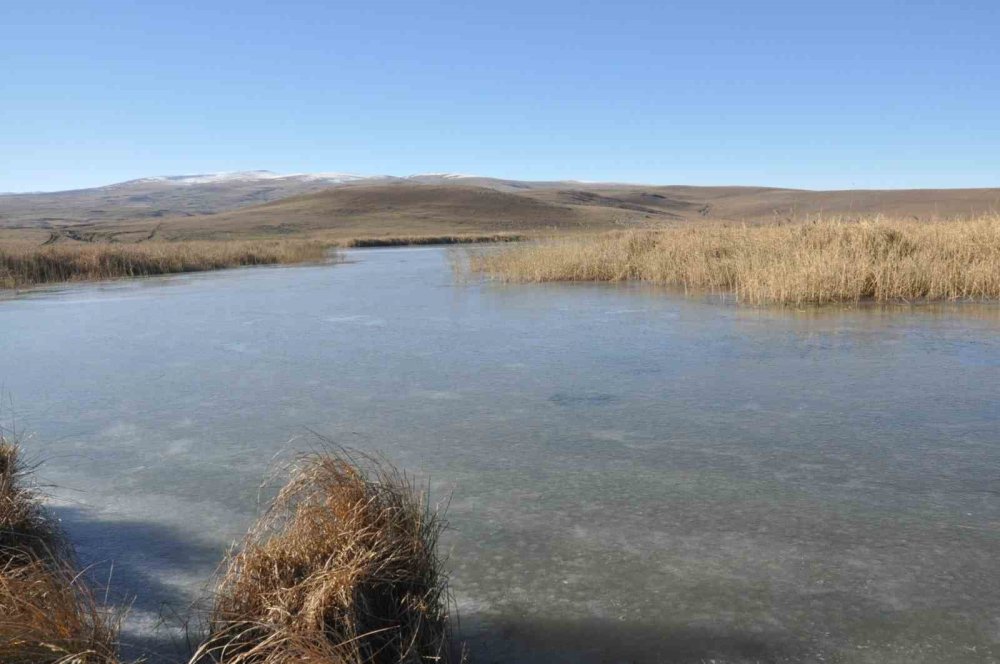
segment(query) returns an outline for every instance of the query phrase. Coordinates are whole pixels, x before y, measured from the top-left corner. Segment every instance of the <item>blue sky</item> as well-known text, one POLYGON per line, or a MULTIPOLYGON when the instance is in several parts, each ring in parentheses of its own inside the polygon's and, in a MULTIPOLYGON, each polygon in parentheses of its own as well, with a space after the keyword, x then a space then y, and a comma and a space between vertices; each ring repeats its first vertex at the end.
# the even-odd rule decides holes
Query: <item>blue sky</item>
POLYGON ((50 190, 97 185, 147 175, 266 169, 282 172, 335 171, 400 174, 447 171, 530 179, 565 178, 687 184, 756 184, 813 188, 864 188, 1000 186, 1000 2, 992 1, 686 2, 554 0, 490 2, 283 1, 16 1, 0 2, 0 191, 50 190))

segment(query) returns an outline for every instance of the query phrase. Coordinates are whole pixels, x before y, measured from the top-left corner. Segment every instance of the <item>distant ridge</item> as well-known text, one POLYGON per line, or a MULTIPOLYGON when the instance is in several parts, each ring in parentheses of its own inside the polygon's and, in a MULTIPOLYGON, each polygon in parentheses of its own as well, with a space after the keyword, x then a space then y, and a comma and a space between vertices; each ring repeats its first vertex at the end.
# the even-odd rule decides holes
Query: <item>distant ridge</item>
POLYGON ((23 227, 53 228, 67 225, 210 214, 318 191, 332 187, 392 183, 437 184, 458 182, 512 191, 556 184, 504 180, 460 173, 420 173, 406 176, 370 175, 336 172, 282 174, 266 170, 151 176, 96 187, 63 191, 0 194, 0 228, 23 227))
POLYGON ((82 237, 116 236, 203 237, 282 234, 319 231, 356 236, 392 233, 514 233, 654 226, 669 223, 705 221, 785 221, 819 215, 885 215, 930 218, 970 215, 1000 210, 1000 189, 949 189, 813 191, 768 187, 728 187, 666 186, 593 182, 512 180, 457 173, 425 173, 406 176, 364 175, 338 172, 281 174, 263 170, 156 176, 74 191, 0 195, 0 228, 46 238, 51 233, 82 237))

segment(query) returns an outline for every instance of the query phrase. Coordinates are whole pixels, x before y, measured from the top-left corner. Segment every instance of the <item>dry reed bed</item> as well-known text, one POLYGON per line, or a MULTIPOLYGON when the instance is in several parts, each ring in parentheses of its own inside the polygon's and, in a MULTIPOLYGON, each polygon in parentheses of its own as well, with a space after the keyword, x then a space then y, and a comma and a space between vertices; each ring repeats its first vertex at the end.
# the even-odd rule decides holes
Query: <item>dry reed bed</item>
POLYGON ((0 436, 0 662, 7 664, 114 664, 117 660, 117 636, 119 617, 102 608, 74 565, 72 550, 57 525, 41 506, 39 494, 31 484, 29 470, 22 464, 19 447, 0 436))
POLYGON ((402 664, 449 661, 449 649, 446 585, 435 550, 442 524, 403 474, 371 458, 322 453, 300 457, 293 465, 290 479, 241 545, 229 556, 217 588, 209 638, 192 660, 234 664, 402 664))
POLYGON ((325 244, 313 241, 285 239, 253 241, 182 241, 174 242, 156 241, 130 244, 108 243, 84 243, 41 245, 14 242, 0 243, 0 288, 17 288, 46 283, 88 280, 100 280, 220 269, 243 266, 318 261, 328 252, 325 244))
POLYGON ((874 218, 858 220, 825 220, 787 225, 755 226, 689 226, 650 231, 628 231, 515 246, 471 255, 469 269, 497 280, 524 282, 580 281, 644 281, 680 287, 688 291, 733 295, 743 303, 798 305, 864 301, 887 302, 921 300, 1000 300, 1000 214, 966 219, 928 222, 874 218))

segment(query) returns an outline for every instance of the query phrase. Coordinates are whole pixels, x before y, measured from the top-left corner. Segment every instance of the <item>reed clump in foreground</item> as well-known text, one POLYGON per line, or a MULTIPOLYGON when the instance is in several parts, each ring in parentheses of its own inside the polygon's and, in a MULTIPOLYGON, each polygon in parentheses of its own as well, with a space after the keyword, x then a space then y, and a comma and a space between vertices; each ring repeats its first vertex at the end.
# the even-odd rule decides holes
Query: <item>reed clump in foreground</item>
POLYGON ((116 664, 118 617, 102 608, 75 567, 71 549, 58 526, 41 506, 39 494, 31 484, 28 470, 22 463, 18 446, 0 436, 0 663, 9 664, 116 664))
POLYGON ((22 242, 8 242, 0 244, 0 288, 18 288, 47 283, 88 280, 101 280, 211 270, 243 266, 319 261, 327 252, 326 244, 304 240, 284 239, 252 241, 154 241, 138 243, 66 243, 46 245, 33 245, 22 242))
POLYGON ((689 226, 647 231, 628 231, 508 247, 471 256, 469 268, 496 280, 526 282, 577 281, 645 281, 681 287, 688 291, 730 294, 743 303, 792 305, 925 300, 1000 300, 1000 215, 994 214, 974 218, 931 222, 877 218, 854 220, 820 220, 789 225, 733 226, 689 226))
POLYGON ((293 465, 290 479, 241 545, 229 557, 219 582, 207 640, 192 661, 213 661, 222 664, 401 664, 449 661, 449 648, 446 586, 435 550, 442 524, 403 474, 376 460, 329 453, 316 453, 299 458, 293 465))

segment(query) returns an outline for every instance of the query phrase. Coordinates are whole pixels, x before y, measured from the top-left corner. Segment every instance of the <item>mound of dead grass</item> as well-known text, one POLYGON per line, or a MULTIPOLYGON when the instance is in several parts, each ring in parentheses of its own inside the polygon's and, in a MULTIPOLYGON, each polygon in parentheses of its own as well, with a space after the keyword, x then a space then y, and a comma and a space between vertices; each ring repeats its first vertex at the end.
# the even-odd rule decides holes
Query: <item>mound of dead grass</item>
POLYGON ((290 478, 239 548, 233 551, 223 568, 210 621, 210 636, 194 659, 227 664, 404 664, 448 661, 449 645, 446 585, 435 550, 442 523, 406 477, 383 462, 371 458, 331 453, 315 453, 296 459, 290 470, 290 478))
POLYGON ((469 261, 471 270, 501 281, 532 282, 573 281, 645 281, 680 287, 690 291, 728 294, 748 304, 783 304, 790 305, 927 300, 1000 300, 1000 214, 972 218, 931 222, 877 218, 854 220, 823 220, 783 225, 737 226, 717 225, 689 226, 650 231, 630 231, 520 245, 474 254, 469 261))
POLYGON ((115 664, 116 660, 118 618, 103 609, 75 567, 71 549, 58 526, 42 508, 38 492, 31 483, 29 469, 22 464, 19 446, 0 437, 0 662, 7 664, 115 664))

